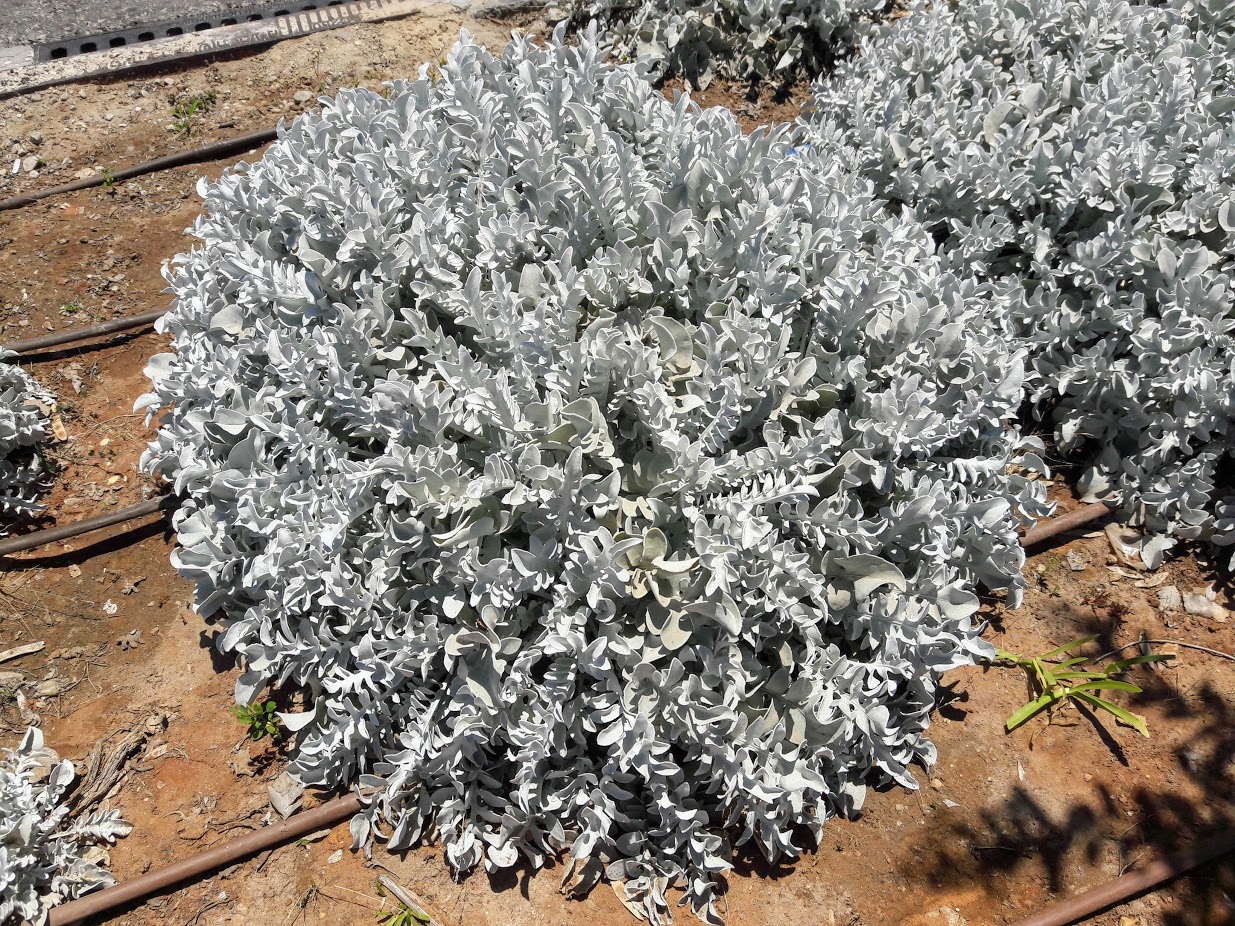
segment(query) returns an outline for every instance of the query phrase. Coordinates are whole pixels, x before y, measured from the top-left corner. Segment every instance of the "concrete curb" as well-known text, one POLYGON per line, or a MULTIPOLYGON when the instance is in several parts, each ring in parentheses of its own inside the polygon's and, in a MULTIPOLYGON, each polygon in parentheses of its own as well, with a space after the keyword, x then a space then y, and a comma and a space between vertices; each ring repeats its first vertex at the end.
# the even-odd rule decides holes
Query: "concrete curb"
POLYGON ((240 48, 271 44, 284 40, 358 24, 414 16, 432 9, 446 6, 467 10, 472 0, 354 0, 350 3, 265 20, 228 26, 45 62, 34 64, 34 48, 23 46, 0 48, 0 99, 86 78, 113 74, 154 64, 209 55, 240 48))

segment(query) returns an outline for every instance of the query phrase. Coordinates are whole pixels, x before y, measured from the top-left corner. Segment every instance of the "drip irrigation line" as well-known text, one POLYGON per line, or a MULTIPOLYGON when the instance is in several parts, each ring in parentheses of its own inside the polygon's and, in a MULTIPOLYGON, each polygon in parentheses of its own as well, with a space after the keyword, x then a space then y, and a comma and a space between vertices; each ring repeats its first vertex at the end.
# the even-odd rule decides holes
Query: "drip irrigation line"
POLYGON ((1022 537, 1022 546, 1026 548, 1039 545, 1069 530, 1082 526, 1109 515, 1112 509, 1104 503, 1092 503, 1076 509, 1063 515, 1040 521, 1022 537))
POLYGON ((10 343, 0 348, 18 354, 27 354, 41 351, 64 344, 108 334, 151 325, 165 314, 167 310, 157 310, 133 316, 124 317, 82 327, 72 328, 49 334, 10 343))
POLYGON ((1200 645, 1176 640, 1154 639, 1146 639, 1128 643, 1100 657, 1095 661, 1102 661, 1131 647, 1144 644, 1167 645, 1173 645, 1184 648, 1195 650, 1228 660, 1235 661, 1235 655, 1200 645))
POLYGON ((1235 831, 1227 831, 1188 850, 1155 861, 1142 869, 1129 873, 1053 905, 1021 922, 1015 926, 1063 926, 1120 903, 1217 858, 1235 849, 1235 831))
MULTIPOLYGON (((296 814, 283 822, 251 832, 166 867, 57 907, 50 911, 49 926, 69 926, 91 916, 105 915, 123 905, 144 899, 188 880, 231 865, 240 860, 320 829, 332 827, 358 812, 363 805, 360 796, 354 794, 332 800, 312 810, 296 814)), ((1134 871, 1054 905, 1021 922, 1018 926, 1065 926, 1091 914, 1120 903, 1217 858, 1235 849, 1235 832, 1227 832, 1190 849, 1156 861, 1138 871, 1134 871)))
POLYGON ((175 863, 51 909, 48 921, 49 926, 68 926, 90 917, 108 913, 123 905, 141 900, 188 880, 231 865, 241 859, 275 847, 318 830, 332 827, 357 813, 363 807, 359 795, 353 794, 329 801, 311 810, 298 813, 279 823, 250 832, 175 863))
POLYGON ((138 519, 162 511, 170 510, 179 504, 179 499, 174 496, 152 498, 137 504, 78 521, 0 540, 0 557, 73 537, 116 524, 138 519))
POLYGON ((277 128, 265 129, 218 141, 127 167, 105 176, 101 174, 66 184, 18 195, 0 201, 0 211, 10 210, 29 205, 49 197, 103 185, 181 166, 228 157, 246 152, 275 140, 277 136, 277 128))
MULTIPOLYGON (((161 510, 169 510, 179 505, 179 499, 174 496, 153 498, 135 505, 79 521, 6 539, 0 540, 0 557, 22 551, 149 515, 161 510)), ((1110 511, 1106 505, 1094 504, 1059 517, 1041 521, 1021 539, 1025 547, 1041 544, 1063 532, 1097 519, 1110 511)))

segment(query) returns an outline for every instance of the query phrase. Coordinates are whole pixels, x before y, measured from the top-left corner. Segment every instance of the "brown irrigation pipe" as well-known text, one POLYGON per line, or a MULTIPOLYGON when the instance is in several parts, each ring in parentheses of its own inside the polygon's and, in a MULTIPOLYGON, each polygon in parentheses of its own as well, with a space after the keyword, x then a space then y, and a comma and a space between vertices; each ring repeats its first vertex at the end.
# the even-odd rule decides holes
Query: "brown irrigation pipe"
MULTIPOLYGON (((153 498, 135 505, 80 521, 6 539, 0 541, 0 557, 76 536, 119 523, 137 519, 179 505, 179 499, 170 496, 153 498)), ((1085 525, 1110 513, 1109 506, 1098 503, 1080 508, 1059 517, 1043 520, 1022 537, 1023 547, 1039 545, 1068 530, 1085 525)))
POLYGON ((121 331, 151 325, 164 315, 167 310, 156 310, 137 315, 120 318, 86 326, 68 329, 49 334, 10 343, 1 348, 17 354, 31 353, 64 344, 121 331))
POLYGON ((175 507, 179 501, 175 496, 152 498, 137 504, 75 522, 0 540, 0 557, 73 537, 116 524, 136 519, 175 507))
MULTIPOLYGON (((260 829, 158 870, 52 909, 48 926, 68 926, 88 917, 106 913, 122 905, 140 900, 187 880, 230 865, 241 859, 318 830, 336 825, 359 811, 362 805, 359 795, 349 795, 328 802, 312 810, 297 814, 282 823, 260 829)), ((1228 832, 1191 849, 1154 862, 1145 868, 1122 876, 1051 907, 1022 922, 1018 926, 1063 926, 1125 900, 1221 856, 1235 848, 1235 832, 1228 832)))
POLYGON ((1064 926, 1133 897, 1219 857, 1235 849, 1235 831, 1228 831, 1193 848, 1155 861, 1144 868, 1127 874, 1054 905, 1021 922, 1016 926, 1064 926))
POLYGON ((1076 509, 1063 515, 1041 521, 1022 536, 1022 546, 1026 548, 1039 545, 1069 530, 1083 526, 1109 515, 1112 508, 1102 503, 1092 503, 1076 509))
POLYGON ((286 820, 233 839, 160 869, 53 908, 50 912, 49 926, 66 926, 95 915, 107 913, 122 905, 143 899, 182 882, 228 866, 245 857, 250 856, 321 829, 332 827, 358 812, 362 807, 359 795, 354 794, 332 800, 311 810, 295 814, 286 820))
POLYGON ((275 140, 277 136, 277 129, 270 128, 218 141, 127 167, 106 175, 101 174, 62 185, 15 196, 0 201, 0 211, 10 210, 29 205, 45 198, 103 185, 181 166, 228 157, 246 152, 275 140))

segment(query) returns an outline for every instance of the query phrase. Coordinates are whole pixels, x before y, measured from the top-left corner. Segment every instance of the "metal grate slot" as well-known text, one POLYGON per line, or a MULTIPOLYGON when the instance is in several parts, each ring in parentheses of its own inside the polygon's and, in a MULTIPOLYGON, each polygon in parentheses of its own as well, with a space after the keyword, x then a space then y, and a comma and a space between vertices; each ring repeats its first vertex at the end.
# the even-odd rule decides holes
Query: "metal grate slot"
POLYGON ((41 62, 64 59, 105 49, 111 49, 150 42, 160 38, 180 36, 238 24, 242 22, 260 22, 268 19, 345 5, 348 0, 328 0, 324 3, 319 1, 293 4, 258 4, 241 11, 224 11, 213 17, 197 15, 190 18, 142 24, 129 29, 44 43, 35 47, 35 60, 41 62))

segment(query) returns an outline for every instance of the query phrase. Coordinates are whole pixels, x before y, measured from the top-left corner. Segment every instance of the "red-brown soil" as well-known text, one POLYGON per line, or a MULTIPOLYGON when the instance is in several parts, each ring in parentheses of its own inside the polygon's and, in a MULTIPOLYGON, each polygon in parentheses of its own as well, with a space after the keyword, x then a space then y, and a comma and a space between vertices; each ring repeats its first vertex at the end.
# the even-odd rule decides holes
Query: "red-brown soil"
MULTIPOLYGON (((918 772, 922 790, 872 793, 860 820, 831 822, 819 849, 783 869, 745 859, 729 877, 723 908, 729 924, 913 926, 1014 923, 1052 900, 1102 882, 1163 852, 1235 825, 1235 664, 1185 648, 1170 665, 1133 672, 1146 693, 1120 700, 1148 718, 1152 738, 1070 707, 1008 735, 1002 723, 1026 698, 1024 674, 1008 668, 970 669, 951 674, 932 732, 941 757, 935 770, 918 772)), ((82 766, 98 740, 160 709, 171 716, 110 801, 135 828, 111 850, 110 867, 123 879, 188 855, 268 819, 267 785, 286 763, 277 751, 244 743, 242 728, 228 712, 237 669, 210 648, 215 630, 191 612, 192 590, 169 566, 172 541, 158 521, 92 534, 0 562, 0 649, 45 640, 45 650, 2 665, 57 693, 39 697, 27 686, 27 709, 40 717, 50 745, 82 766)), ((446 51, 465 19, 445 10, 404 22, 352 28, 215 60, 43 91, 0 103, 4 139, 36 151, 52 169, 0 180, 0 196, 66 181, 86 167, 115 167, 270 124, 306 108, 293 95, 405 75, 446 51), (214 102, 186 131, 172 130, 169 100, 214 94, 214 102)), ((217 176, 224 164, 174 170, 0 214, 0 342, 163 306, 162 262, 191 243, 182 234, 200 208, 193 186, 199 175, 217 176)), ((131 407, 145 390, 144 363, 166 343, 159 335, 144 332, 29 358, 22 364, 58 395, 69 440, 50 449, 63 470, 47 500, 46 524, 61 523, 139 500, 152 486, 135 468, 150 431, 131 407)), ((374 891, 375 871, 350 849, 346 826, 285 847, 118 915, 121 924, 370 924, 390 903, 374 891)), ((1108 569, 1109 545, 1102 535, 1079 538, 1030 559, 1031 590, 1018 611, 989 607, 990 638, 1006 649, 1032 655, 1092 632, 1101 635, 1086 651, 1097 656, 1146 634, 1235 652, 1235 622, 1157 612, 1156 593, 1108 569), (1088 565, 1074 572, 1064 555, 1081 553, 1088 565)), ((491 878, 480 872, 456 884, 433 847, 392 858, 374 853, 429 903, 444 926, 523 923, 629 925, 630 916, 603 885, 582 902, 565 901, 557 892, 560 870, 491 878)), ((1235 921, 1235 872, 1227 861, 1091 920, 1104 926, 1212 926, 1235 921)), ((743 89, 716 85, 699 100, 734 106, 748 125, 793 117, 804 91, 796 88, 784 101, 747 102, 743 89)), ((1220 580, 1212 566, 1186 554, 1160 570, 1184 593, 1220 580)), ((0 745, 13 745, 25 724, 18 703, 0 703, 0 745)), ((488 43, 501 43, 511 24, 468 20, 468 28, 488 43)))

